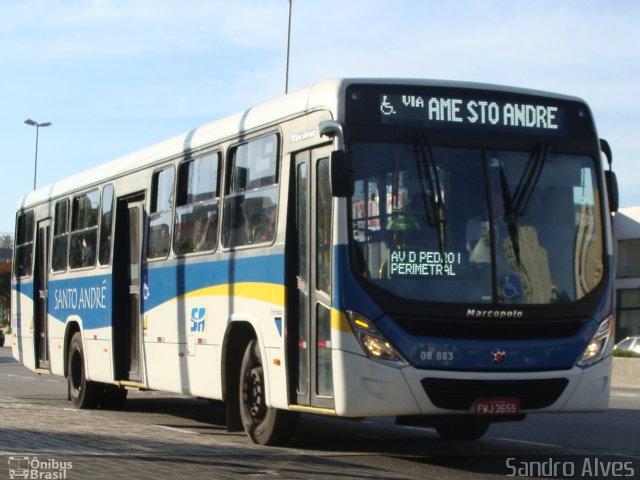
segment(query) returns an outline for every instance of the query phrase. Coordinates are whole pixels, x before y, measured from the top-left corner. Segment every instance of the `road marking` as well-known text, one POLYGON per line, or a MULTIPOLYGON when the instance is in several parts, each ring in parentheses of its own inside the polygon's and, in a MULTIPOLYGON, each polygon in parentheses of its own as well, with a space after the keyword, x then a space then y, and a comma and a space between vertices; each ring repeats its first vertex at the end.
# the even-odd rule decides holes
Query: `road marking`
POLYGON ((633 398, 640 398, 640 393, 619 392, 612 392, 611 395, 612 396, 618 397, 633 398))
POLYGON ((91 413, 91 410, 86 409, 82 409, 69 407, 63 407, 62 410, 87 415, 91 413))
POLYGON ((157 424, 153 426, 155 426, 164 429, 177 432, 183 433, 187 433, 195 435, 199 435, 199 433, 194 431, 189 430, 185 428, 185 429, 173 427, 162 425, 157 425, 157 424))
POLYGON ((514 443, 519 443, 531 445, 542 446, 556 448, 563 448, 562 446, 553 444, 538 442, 537 442, 515 439, 501 437, 495 439, 514 443))

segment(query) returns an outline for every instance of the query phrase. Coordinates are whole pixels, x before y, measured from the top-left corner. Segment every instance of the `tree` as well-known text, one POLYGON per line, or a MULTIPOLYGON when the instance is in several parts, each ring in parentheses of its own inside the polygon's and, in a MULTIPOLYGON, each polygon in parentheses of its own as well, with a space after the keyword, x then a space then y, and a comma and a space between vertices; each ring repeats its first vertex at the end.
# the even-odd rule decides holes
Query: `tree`
POLYGON ((10 291, 11 293, 10 284, 10 272, 2 272, 0 275, 0 325, 8 325, 10 322, 10 291))
POLYGON ((13 236, 10 234, 4 234, 0 235, 0 248, 9 248, 9 249, 13 248, 13 236))

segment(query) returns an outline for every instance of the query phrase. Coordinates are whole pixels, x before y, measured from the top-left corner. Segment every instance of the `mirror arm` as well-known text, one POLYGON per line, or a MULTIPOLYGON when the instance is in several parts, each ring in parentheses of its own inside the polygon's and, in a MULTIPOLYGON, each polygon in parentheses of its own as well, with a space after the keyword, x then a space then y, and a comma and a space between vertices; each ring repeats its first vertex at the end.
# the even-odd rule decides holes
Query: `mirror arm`
POLYGON ((602 138, 599 140, 600 144, 600 150, 604 153, 607 158, 608 163, 610 172, 612 169, 612 151, 610 146, 607 140, 606 140, 602 138))
POLYGON ((319 122, 319 131, 321 136, 326 136, 334 139, 334 150, 344 150, 345 146, 344 141, 344 135, 342 125, 338 122, 334 120, 327 120, 319 122))

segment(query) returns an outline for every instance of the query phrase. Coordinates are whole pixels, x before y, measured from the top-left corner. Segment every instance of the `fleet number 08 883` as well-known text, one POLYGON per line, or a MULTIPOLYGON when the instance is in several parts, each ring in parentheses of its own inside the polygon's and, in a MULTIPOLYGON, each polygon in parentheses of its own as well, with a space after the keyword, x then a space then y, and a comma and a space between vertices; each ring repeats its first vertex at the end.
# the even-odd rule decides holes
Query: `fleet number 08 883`
POLYGON ((421 351, 420 356, 421 360, 451 361, 454 360, 454 353, 450 351, 421 351))

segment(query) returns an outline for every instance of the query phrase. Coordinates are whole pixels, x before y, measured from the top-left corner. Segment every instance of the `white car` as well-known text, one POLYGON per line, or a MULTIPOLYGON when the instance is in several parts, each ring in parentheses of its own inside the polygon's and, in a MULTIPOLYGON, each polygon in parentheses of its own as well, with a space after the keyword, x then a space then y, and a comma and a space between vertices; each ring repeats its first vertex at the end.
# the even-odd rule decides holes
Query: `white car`
POLYGON ((631 351, 640 354, 640 336, 631 336, 627 337, 614 346, 616 350, 631 351))

